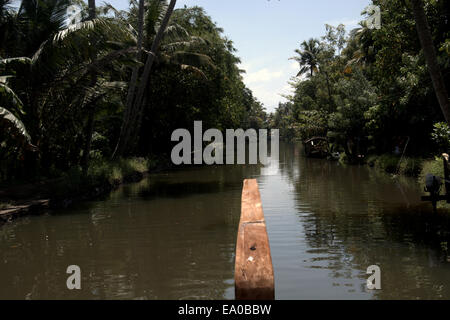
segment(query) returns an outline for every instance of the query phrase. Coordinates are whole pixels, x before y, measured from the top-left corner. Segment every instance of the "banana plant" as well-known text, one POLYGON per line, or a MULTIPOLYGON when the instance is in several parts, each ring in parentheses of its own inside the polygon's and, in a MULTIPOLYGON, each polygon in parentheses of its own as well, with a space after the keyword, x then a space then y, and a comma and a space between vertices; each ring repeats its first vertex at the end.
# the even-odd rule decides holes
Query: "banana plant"
POLYGON ((31 138, 27 131, 25 126, 18 115, 24 115, 23 104, 20 99, 11 88, 7 85, 7 80, 11 76, 0 76, 0 131, 2 132, 2 136, 0 136, 0 143, 6 143, 7 139, 12 139, 17 146, 31 146, 31 138), (8 106, 8 109, 5 107, 8 106))
MULTIPOLYGON (((17 141, 19 145, 24 142, 31 143, 31 139, 22 121, 6 108, 0 107, 0 127, 3 133, 10 136, 13 140, 17 141)), ((8 137, 3 137, 4 139, 8 137)))

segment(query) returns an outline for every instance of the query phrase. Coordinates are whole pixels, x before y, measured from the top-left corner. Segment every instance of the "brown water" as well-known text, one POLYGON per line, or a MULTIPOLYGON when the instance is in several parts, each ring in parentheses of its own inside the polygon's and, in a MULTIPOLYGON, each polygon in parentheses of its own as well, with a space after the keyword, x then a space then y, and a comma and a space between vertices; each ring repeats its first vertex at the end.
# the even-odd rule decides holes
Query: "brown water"
POLYGON ((433 214, 427 205, 420 204, 420 187, 411 179, 396 180, 365 167, 345 167, 333 162, 303 158, 300 145, 283 145, 280 151, 280 161, 265 168, 256 166, 230 166, 195 168, 153 175, 141 183, 122 187, 105 199, 80 204, 67 210, 52 212, 42 216, 22 218, 0 227, 0 299, 234 299, 234 250, 239 219, 242 179, 258 178, 267 222, 275 273, 277 299, 450 299, 450 262, 447 245, 450 238, 450 217, 444 213, 433 214), (82 274, 82 291, 69 291, 66 287, 66 268, 73 264, 80 266, 82 274), (382 291, 366 290, 366 268, 371 265, 380 265, 382 274, 382 291))

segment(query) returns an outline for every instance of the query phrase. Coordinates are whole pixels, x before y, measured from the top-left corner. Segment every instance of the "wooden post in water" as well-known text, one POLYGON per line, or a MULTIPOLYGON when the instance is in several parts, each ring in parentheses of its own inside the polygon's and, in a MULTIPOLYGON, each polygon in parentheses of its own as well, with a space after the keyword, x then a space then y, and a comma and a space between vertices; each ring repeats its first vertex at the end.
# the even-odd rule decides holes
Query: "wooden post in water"
POLYGON ((235 270, 235 292, 236 300, 274 300, 275 296, 274 281, 274 274, 271 256, 270 248, 258 185, 256 180, 245 180, 243 188, 241 214, 236 247, 235 270))
POLYGON ((442 155, 443 159, 444 175, 444 183, 446 191, 446 197, 447 203, 450 203, 450 178, 449 159, 449 155, 445 153, 443 154, 442 155))

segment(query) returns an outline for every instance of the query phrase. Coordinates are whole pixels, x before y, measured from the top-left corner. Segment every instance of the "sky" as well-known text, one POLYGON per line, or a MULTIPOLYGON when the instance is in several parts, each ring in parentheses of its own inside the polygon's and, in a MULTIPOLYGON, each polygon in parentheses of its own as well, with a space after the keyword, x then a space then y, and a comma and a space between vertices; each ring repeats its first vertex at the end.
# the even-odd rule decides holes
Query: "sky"
MULTIPOLYGON (((233 41, 242 62, 240 68, 247 71, 244 75, 244 82, 252 90, 255 97, 265 105, 267 112, 273 112, 280 102, 287 101, 281 96, 291 94, 290 79, 298 73, 299 67, 298 63, 288 59, 296 55, 294 50, 300 47, 301 42, 312 37, 322 37, 325 33, 325 24, 330 24, 336 26, 341 23, 345 24, 348 30, 354 29, 362 18, 361 13, 372 1, 368 0, 274 0, 178 0, 177 7, 198 5, 204 8, 208 14, 224 31, 224 35, 233 41)), ((119 9, 127 9, 129 0, 108 0, 112 5, 119 9)))

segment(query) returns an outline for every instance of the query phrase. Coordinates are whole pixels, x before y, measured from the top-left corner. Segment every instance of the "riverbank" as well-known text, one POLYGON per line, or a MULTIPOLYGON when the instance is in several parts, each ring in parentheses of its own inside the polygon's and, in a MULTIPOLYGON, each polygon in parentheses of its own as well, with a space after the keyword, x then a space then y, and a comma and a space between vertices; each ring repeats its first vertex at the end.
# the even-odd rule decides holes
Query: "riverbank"
MULTIPOLYGON (((427 174, 431 174, 435 176, 444 178, 444 166, 442 157, 437 156, 433 159, 404 157, 404 158, 397 156, 386 154, 384 155, 367 157, 366 164, 373 168, 395 176, 408 176, 414 178, 420 186, 425 187, 426 183, 425 179, 427 174)), ((441 209, 450 210, 450 205, 441 200, 438 204, 438 208, 441 209)), ((442 186, 441 194, 445 193, 444 186, 442 186)), ((423 190, 424 196, 426 194, 423 190)))
POLYGON ((102 160, 95 161, 90 165, 87 175, 84 177, 80 167, 75 167, 65 173, 59 178, 43 180, 33 183, 12 186, 0 189, 0 225, 8 221, 16 218, 20 216, 39 213, 47 209, 62 208, 66 208, 75 203, 81 201, 91 200, 106 195, 123 184, 139 182, 151 172, 157 172, 167 169, 167 166, 162 165, 162 159, 130 158, 132 159, 123 159, 113 162, 102 160))
POLYGON ((412 177, 417 179, 419 184, 424 184, 426 174, 430 173, 436 176, 444 177, 443 161, 441 157, 435 157, 434 159, 405 157, 403 159, 402 157, 386 154, 385 155, 375 156, 369 156, 365 162, 369 166, 393 175, 402 175, 412 177))
POLYGON ((389 154, 385 154, 376 156, 373 155, 368 157, 365 162, 369 166, 385 172, 389 174, 398 175, 403 175, 412 177, 419 178, 422 172, 424 163, 431 160, 428 160, 423 158, 411 157, 402 157, 389 154))

